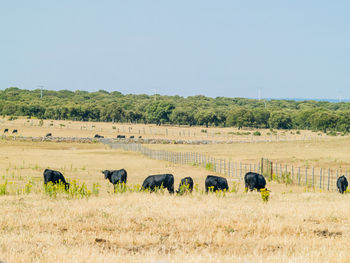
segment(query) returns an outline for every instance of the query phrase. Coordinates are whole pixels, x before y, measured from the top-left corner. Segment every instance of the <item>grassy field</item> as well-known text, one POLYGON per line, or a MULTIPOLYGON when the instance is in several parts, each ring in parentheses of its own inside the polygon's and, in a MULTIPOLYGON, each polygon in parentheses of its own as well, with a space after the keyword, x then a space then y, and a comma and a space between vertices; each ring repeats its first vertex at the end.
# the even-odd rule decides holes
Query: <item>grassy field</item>
POLYGON ((92 137, 97 133, 106 137, 112 138, 120 134, 126 135, 128 137, 132 135, 136 137, 141 136, 144 138, 158 138, 178 140, 180 139, 189 140, 234 141, 243 141, 270 140, 274 141, 279 140, 287 140, 291 141, 300 140, 322 140, 331 137, 319 132, 305 131, 297 131, 293 130, 289 131, 277 130, 271 131, 267 129, 251 129, 239 130, 236 128, 204 127, 172 126, 164 126, 137 124, 126 124, 114 123, 92 122, 45 120, 41 122, 37 119, 33 119, 21 118, 10 121, 8 117, 0 119, 0 131, 2 132, 5 128, 9 128, 10 134, 13 129, 17 129, 22 136, 44 136, 50 131, 53 136, 62 137, 92 137), (260 131, 261 136, 252 136, 255 131, 260 131))
POLYGON ((263 157, 278 163, 282 163, 298 166, 311 167, 350 168, 350 139, 347 137, 339 137, 320 141, 318 140, 290 142, 246 143, 226 144, 220 145, 215 144, 203 145, 190 145, 156 144, 146 145, 150 148, 178 152, 198 152, 219 158, 224 158, 239 162, 248 163, 257 162, 263 157))
MULTIPOLYGON (((348 262, 350 255, 348 247, 350 240, 350 212, 349 208, 350 196, 310 190, 303 187, 280 185, 269 181, 268 188, 272 191, 268 202, 264 204, 259 193, 244 193, 243 185, 232 178, 228 178, 230 188, 237 185, 237 191, 224 194, 203 194, 205 176, 212 173, 202 168, 177 165, 162 161, 151 160, 139 154, 110 149, 104 145, 96 143, 87 144, 42 142, 25 142, 0 140, 0 190, 7 180, 7 194, 0 196, 0 260, 9 262, 199 262, 348 262), (192 195, 178 196, 162 192, 157 193, 127 192, 114 194, 112 185, 104 179, 101 170, 125 168, 128 172, 128 185, 140 186, 147 175, 159 173, 174 173, 176 189, 181 177, 191 176, 199 187, 192 195), (79 184, 86 183, 88 189, 92 189, 93 185, 99 185, 97 193, 89 197, 71 198, 63 193, 51 198, 42 187, 42 172, 48 167, 62 171, 70 181, 77 180, 79 184), (27 189, 28 182, 32 184, 32 188, 27 189)), ((235 160, 251 160, 262 156, 299 163, 319 163, 335 165, 347 165, 349 141, 345 137, 318 142, 290 142, 195 146, 177 145, 162 145, 148 146, 175 151, 202 151, 214 156, 228 156, 235 160)), ((46 127, 37 126, 31 135, 35 136, 46 131, 46 127)), ((67 128, 65 132, 72 134, 80 130, 67 128)))

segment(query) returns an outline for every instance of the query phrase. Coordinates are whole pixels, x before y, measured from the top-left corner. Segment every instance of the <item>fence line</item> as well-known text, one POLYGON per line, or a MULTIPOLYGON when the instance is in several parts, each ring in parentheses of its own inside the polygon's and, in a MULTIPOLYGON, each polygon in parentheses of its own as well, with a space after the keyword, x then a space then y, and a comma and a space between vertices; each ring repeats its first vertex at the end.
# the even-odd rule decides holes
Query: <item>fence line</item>
POLYGON ((120 149, 128 151, 138 152, 154 160, 161 160, 171 162, 175 164, 189 165, 201 167, 214 172, 228 176, 236 180, 242 181, 245 174, 250 171, 260 173, 264 175, 266 179, 276 181, 280 183, 291 184, 303 186, 310 188, 331 191, 337 191, 336 181, 340 175, 348 176, 348 169, 328 169, 312 167, 295 167, 292 165, 274 163, 267 159, 262 159, 258 162, 249 164, 240 162, 236 162, 226 159, 220 159, 197 152, 174 152, 162 150, 156 150, 145 147, 141 144, 131 143, 112 142, 112 140, 106 139, 101 141, 109 146, 113 149, 120 149))

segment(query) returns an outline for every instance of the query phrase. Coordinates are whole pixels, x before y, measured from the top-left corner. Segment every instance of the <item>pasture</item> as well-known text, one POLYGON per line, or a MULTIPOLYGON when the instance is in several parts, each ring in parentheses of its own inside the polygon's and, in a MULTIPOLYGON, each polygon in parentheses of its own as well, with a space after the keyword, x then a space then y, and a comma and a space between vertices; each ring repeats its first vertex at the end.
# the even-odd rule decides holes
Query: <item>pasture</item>
POLYGON ((44 120, 21 118, 12 120, 9 117, 5 118, 0 118, 0 132, 3 132, 5 128, 9 129, 9 136, 13 129, 17 129, 22 136, 44 136, 50 132, 53 136, 62 137, 92 137, 96 134, 100 134, 108 138, 113 138, 120 134, 126 135, 126 137, 134 136, 136 137, 141 136, 144 138, 169 139, 174 140, 204 140, 224 142, 227 141, 239 141, 248 142, 260 140, 265 140, 277 141, 284 140, 288 141, 321 140, 333 137, 320 132, 290 130, 290 131, 262 129, 245 129, 241 130, 231 127, 221 128, 223 127, 211 127, 207 128, 203 127, 175 126, 160 126, 149 124, 134 124, 99 122, 87 122, 64 120, 44 120), (254 132, 259 132, 261 136, 254 136, 254 132))
MULTIPOLYGON (((289 186, 268 182, 268 188, 272 190, 269 202, 263 203, 259 192, 244 193, 243 183, 227 177, 230 188, 236 190, 225 194, 203 194, 205 176, 212 173, 202 168, 153 160, 137 153, 114 150, 100 143, 78 143, 28 142, 0 140, 0 185, 7 183, 7 193, 0 196, 0 259, 9 262, 199 262, 348 262, 350 255, 348 247, 350 240, 350 196, 331 192, 321 192, 296 186, 289 186), (197 185, 196 190, 190 195, 178 196, 162 191, 155 193, 132 191, 113 193, 113 187, 103 176, 100 170, 125 168, 128 173, 128 186, 138 188, 149 174, 173 173, 176 187, 182 177, 191 176, 197 185), (55 197, 48 195, 42 185, 42 172, 47 167, 61 171, 68 180, 76 180, 79 185, 85 183, 88 189, 96 188, 93 195, 73 198, 61 193, 55 197), (28 182, 32 185, 28 191, 28 182)), ((310 162, 347 166, 348 138, 338 138, 317 142, 290 142, 219 145, 155 145, 150 147, 175 151, 186 151, 189 146, 191 151, 202 151, 214 156, 225 156, 239 160, 253 160, 263 157, 278 158, 289 161, 310 162)), ((35 136, 49 132, 46 126, 23 127, 18 124, 17 128, 27 135, 35 136)), ((62 136, 84 135, 83 130, 57 127, 62 130, 62 136)), ((113 137, 115 132, 111 127, 113 137)))

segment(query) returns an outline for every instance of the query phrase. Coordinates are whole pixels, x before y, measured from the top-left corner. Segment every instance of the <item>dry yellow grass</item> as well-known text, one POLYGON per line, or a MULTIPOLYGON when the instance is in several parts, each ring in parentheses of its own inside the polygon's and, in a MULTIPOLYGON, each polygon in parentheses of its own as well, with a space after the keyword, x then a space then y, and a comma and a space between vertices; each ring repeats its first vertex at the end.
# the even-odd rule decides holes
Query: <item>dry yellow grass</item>
MULTIPOLYGON (((174 173, 176 186, 183 176, 192 176, 200 189, 204 189, 205 169, 188 166, 181 166, 148 159, 138 154, 112 150, 101 144, 37 143, 0 141, 0 181, 14 181, 17 186, 23 186, 29 178, 35 178, 39 185, 42 179, 42 170, 47 167, 63 171, 66 177, 84 182, 91 186, 95 181, 101 185, 99 196, 86 199, 69 199, 62 197, 51 199, 44 193, 35 193, 16 195, 0 196, 0 259, 9 262, 347 262, 350 255, 348 248, 350 219, 350 212, 348 205, 350 196, 333 193, 305 192, 303 188, 286 186, 269 183, 269 188, 272 189, 270 201, 265 205, 260 196, 257 192, 244 194, 242 184, 238 193, 230 193, 223 197, 212 194, 207 195, 197 191, 189 196, 172 196, 167 193, 163 194, 134 193, 112 194, 112 185, 104 179, 100 171, 105 168, 116 169, 124 167, 128 172, 128 184, 141 184, 144 178, 150 174, 169 172, 174 173)), ((230 186, 233 180, 229 178, 230 186)))
POLYGON ((6 128, 9 128, 10 133, 13 129, 18 129, 19 135, 26 136, 44 136, 50 131, 54 136, 63 137, 92 137, 97 133, 106 137, 116 137, 117 134, 123 134, 127 136, 141 136, 144 138, 157 138, 195 140, 228 141, 227 140, 239 141, 274 140, 278 139, 281 140, 302 140, 311 138, 320 140, 328 138, 329 136, 322 134, 309 131, 301 131, 301 134, 296 134, 296 131, 291 131, 275 130, 278 136, 274 135, 269 135, 270 130, 266 129, 260 129, 261 136, 251 136, 255 129, 245 130, 239 130, 236 128, 220 128, 212 127, 206 128, 202 127, 174 126, 164 126, 137 124, 126 124, 98 122, 86 122, 62 120, 61 121, 53 120, 44 120, 41 127, 39 119, 31 119, 21 118, 11 121, 3 117, 0 121, 0 133, 6 128), (250 132, 250 135, 238 135, 231 133, 239 133, 250 132), (206 133, 201 132, 206 130, 206 133))
POLYGON ((215 144, 203 145, 177 145, 167 144, 147 145, 147 147, 154 149, 158 149, 177 152, 200 152, 218 158, 224 158, 238 162, 249 163, 258 162, 262 157, 281 164, 288 164, 296 166, 312 167, 337 168, 350 168, 350 139, 347 137, 336 138, 324 140, 319 140, 291 142, 278 142, 256 143, 247 143, 225 144, 219 145, 215 144))

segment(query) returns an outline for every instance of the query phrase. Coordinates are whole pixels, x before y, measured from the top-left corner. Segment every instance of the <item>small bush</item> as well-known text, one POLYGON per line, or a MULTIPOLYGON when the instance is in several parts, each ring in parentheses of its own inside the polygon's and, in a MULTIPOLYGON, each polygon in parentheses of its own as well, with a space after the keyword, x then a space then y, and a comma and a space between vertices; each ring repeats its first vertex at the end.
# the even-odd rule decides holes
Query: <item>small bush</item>
POLYGON ((40 127, 42 127, 44 123, 43 119, 40 119, 39 124, 40 127))
POLYGON ((261 197, 263 202, 265 203, 269 201, 270 191, 265 188, 261 189, 260 188, 261 197))
POLYGON ((0 195, 7 195, 8 194, 7 187, 7 179, 4 184, 0 184, 0 195))
POLYGON ((201 129, 201 133, 207 133, 207 130, 205 129, 201 129))
POLYGON ((256 131, 252 134, 255 136, 261 136, 261 133, 258 131, 256 131))
POLYGON ((14 116, 10 116, 8 120, 11 121, 18 119, 18 117, 14 116))
POLYGON ((116 130, 116 126, 112 126, 112 129, 115 130, 116 130))
POLYGON ((190 185, 188 184, 182 184, 179 189, 177 193, 178 195, 182 195, 191 193, 190 189, 190 185))
POLYGON ((33 182, 29 181, 25 186, 24 191, 25 194, 30 194, 33 186, 33 182))
POLYGON ((300 135, 302 133, 298 130, 297 129, 296 134, 300 135))
POLYGON ((215 165, 211 163, 207 163, 205 169, 206 167, 206 170, 210 171, 214 171, 215 169, 215 165))

